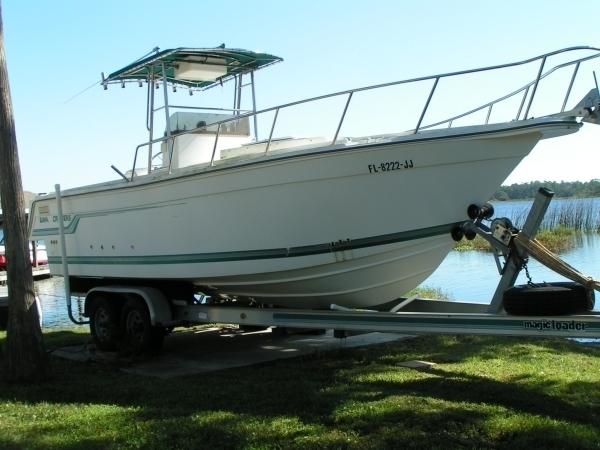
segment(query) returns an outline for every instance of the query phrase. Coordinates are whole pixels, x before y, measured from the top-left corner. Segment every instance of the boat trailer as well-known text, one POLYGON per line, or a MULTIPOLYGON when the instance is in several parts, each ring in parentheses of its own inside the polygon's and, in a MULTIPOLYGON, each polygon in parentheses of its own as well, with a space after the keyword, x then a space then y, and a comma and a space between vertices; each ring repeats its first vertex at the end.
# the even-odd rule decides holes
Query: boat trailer
MULTIPOLYGON (((553 255, 546 261, 541 262, 578 283, 574 283, 589 301, 587 307, 574 314, 547 315, 541 310, 525 315, 510 315, 505 308, 505 293, 513 287, 521 270, 525 268, 535 236, 554 194, 543 187, 538 193, 521 230, 516 229, 507 218, 492 219, 494 209, 490 204, 469 206, 467 213, 470 219, 459 225, 451 232, 455 241, 465 237, 472 240, 478 234, 491 244, 501 278, 489 304, 423 299, 415 297, 402 298, 386 310, 361 310, 332 305, 330 310, 304 310, 242 305, 234 300, 224 302, 202 296, 191 303, 189 299, 168 298, 159 288, 145 286, 97 286, 85 293, 83 314, 89 318, 93 337, 100 349, 115 348, 114 335, 110 332, 118 327, 118 315, 114 306, 116 301, 125 302, 124 310, 128 309, 126 319, 121 312, 126 340, 137 343, 137 350, 142 351, 159 347, 165 334, 175 326, 188 326, 210 323, 238 324, 242 327, 281 327, 285 329, 333 329, 336 337, 365 332, 386 332, 409 334, 468 334, 555 337, 600 338, 600 312, 593 310, 593 290, 600 290, 600 283, 582 275, 553 255), (100 303, 103 307, 102 314, 97 313, 100 303)), ((66 292, 70 318, 77 323, 89 323, 74 319, 71 309, 71 292, 66 292)))
MULTIPOLYGON (((332 305, 332 311, 296 310, 259 308, 217 307, 206 305, 188 306, 177 311, 177 315, 187 317, 193 321, 300 328, 335 329, 335 336, 342 337, 354 332, 389 332, 415 334, 465 334, 557 337, 600 338, 600 311, 590 311, 594 305, 593 289, 599 290, 600 283, 585 277, 563 262, 556 264, 540 261, 553 269, 559 269, 562 275, 584 285, 579 284, 589 307, 577 314, 549 316, 539 313, 528 315, 509 315, 504 309, 505 292, 513 287, 521 270, 526 267, 528 256, 528 243, 534 239, 553 196, 553 192, 540 188, 522 230, 518 230, 505 218, 491 220, 491 227, 482 223, 493 215, 493 207, 489 205, 472 205, 467 209, 470 219, 453 230, 453 236, 457 241, 464 236, 471 240, 478 234, 491 244, 501 277, 490 304, 472 303, 426 299, 414 297, 400 299, 389 311, 355 310, 332 305), (561 270, 565 265, 568 270, 561 270)), ((559 290, 550 293, 555 296, 561 294, 559 290)))

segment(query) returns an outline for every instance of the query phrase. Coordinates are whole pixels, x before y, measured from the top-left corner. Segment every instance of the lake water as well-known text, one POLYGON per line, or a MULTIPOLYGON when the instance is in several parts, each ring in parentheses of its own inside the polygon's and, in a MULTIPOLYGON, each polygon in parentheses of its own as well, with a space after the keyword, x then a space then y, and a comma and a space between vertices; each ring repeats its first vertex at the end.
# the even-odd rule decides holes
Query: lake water
MULTIPOLYGON (((500 277, 492 253, 472 251, 462 252, 451 251, 438 269, 421 285, 440 289, 456 300, 488 303, 492 297, 500 277)), ((74 326, 68 318, 64 293, 64 284, 61 277, 36 281, 36 289, 39 297, 42 301, 44 314, 43 323, 45 327, 57 327, 74 326)), ((600 280, 600 233, 581 235, 575 248, 559 255, 567 262, 585 274, 600 280)), ((495 217, 507 216, 517 223, 523 219, 532 202, 518 201, 520 202, 499 202, 494 204, 496 212, 495 217)), ((566 205, 582 204, 594 214, 600 214, 600 198, 594 199, 570 200, 561 199, 553 200, 547 215, 551 215, 553 209, 562 208, 566 205)), ((532 259, 529 264, 529 270, 534 282, 551 281, 560 281, 564 279, 532 259)), ((73 297, 73 309, 75 317, 78 317, 77 300, 73 297)), ((516 284, 526 283, 525 273, 521 274, 516 284)), ((598 301, 596 309, 599 309, 600 301, 598 301)))
MULTIPOLYGON (((462 252, 452 251, 445 259, 438 269, 424 282, 422 286, 441 288, 450 298, 465 301, 482 302, 487 303, 492 297, 500 278, 492 253, 473 251, 462 252)), ((562 259, 586 275, 600 280, 600 234, 587 234, 580 237, 577 247, 560 255, 562 259)), ((534 282, 564 281, 565 279, 531 258, 528 266, 530 274, 534 282)), ((527 279, 523 270, 517 279, 517 284, 526 284, 527 279)))
MULTIPOLYGON (((71 322, 68 316, 64 288, 64 282, 62 277, 52 277, 35 281, 35 288, 38 298, 41 300, 43 313, 43 327, 71 327, 76 325, 71 322)), ((73 308, 72 308, 75 318, 78 318, 78 311, 76 298, 72 297, 73 308)))

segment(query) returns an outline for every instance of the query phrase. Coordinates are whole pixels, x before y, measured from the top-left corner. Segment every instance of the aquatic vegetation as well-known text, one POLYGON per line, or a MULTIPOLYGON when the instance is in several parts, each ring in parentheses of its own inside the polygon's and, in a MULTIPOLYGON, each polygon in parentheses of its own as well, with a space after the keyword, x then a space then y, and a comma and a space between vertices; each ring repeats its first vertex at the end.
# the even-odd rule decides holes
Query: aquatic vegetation
MULTIPOLYGON (((560 253, 573 248, 577 246, 577 237, 585 233, 600 233, 600 208, 598 208, 598 199, 559 199, 551 204, 545 215, 536 237, 541 243, 555 253, 560 253)), ((521 228, 524 224, 529 211, 529 204, 523 203, 516 203, 514 208, 504 214, 517 228, 521 228)), ((490 245, 482 238, 478 236, 472 241, 464 239, 456 244, 454 250, 461 251, 475 250, 480 251, 491 251, 490 245)))
MULTIPOLYGON (((551 205, 545 216, 540 228, 544 230, 562 227, 584 232, 600 232, 600 210, 594 206, 594 199, 574 199, 566 201, 561 201, 551 205)), ((527 216, 528 208, 513 211, 512 218, 509 214, 509 218, 518 228, 523 225, 527 216)))
POLYGON ((441 288, 439 287, 423 286, 419 286, 406 293, 405 296, 408 297, 416 296, 420 298, 446 300, 450 300, 450 295, 441 288))
MULTIPOLYGON (((560 253, 575 247, 577 242, 576 238, 579 233, 574 228, 570 228, 562 225, 549 229, 541 229, 538 233, 536 237, 540 243, 555 253, 560 253)), ((472 240, 468 240, 464 239, 456 243, 454 250, 459 251, 491 251, 491 247, 487 241, 479 236, 472 240)))

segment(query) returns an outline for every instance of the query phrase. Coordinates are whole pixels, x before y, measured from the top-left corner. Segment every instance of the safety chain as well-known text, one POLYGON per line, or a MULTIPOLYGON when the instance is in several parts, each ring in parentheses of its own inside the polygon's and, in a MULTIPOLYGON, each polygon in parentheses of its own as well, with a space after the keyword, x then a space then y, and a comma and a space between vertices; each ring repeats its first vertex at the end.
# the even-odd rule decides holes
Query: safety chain
POLYGON ((534 285, 533 281, 528 269, 528 265, 527 265, 529 260, 528 258, 524 258, 523 260, 522 269, 526 270, 525 271, 525 274, 528 281, 527 284, 531 286, 532 285, 534 285))

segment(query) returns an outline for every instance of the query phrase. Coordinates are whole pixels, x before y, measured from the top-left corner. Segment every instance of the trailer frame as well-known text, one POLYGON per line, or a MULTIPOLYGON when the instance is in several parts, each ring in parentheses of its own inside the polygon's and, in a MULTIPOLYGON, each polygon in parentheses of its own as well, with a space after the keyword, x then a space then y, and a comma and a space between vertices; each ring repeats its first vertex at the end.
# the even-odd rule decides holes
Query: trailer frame
MULTIPOLYGON (((516 235, 533 240, 554 193, 541 187, 530 210, 522 230, 515 229, 506 218, 496 219, 489 226, 484 223, 494 214, 490 206, 469 205, 468 211, 469 219, 452 231, 453 237, 459 239, 465 236, 469 239, 479 235, 489 242, 493 249, 498 269, 501 276, 494 294, 489 304, 425 299, 413 297, 399 299, 385 311, 352 309, 331 305, 329 310, 315 310, 293 309, 246 304, 235 299, 221 300, 202 295, 191 298, 171 298, 157 287, 134 285, 108 285, 95 287, 85 292, 84 316, 89 317, 93 337, 98 338, 99 319, 93 318, 98 310, 97 299, 102 299, 104 310, 98 315, 120 323, 108 323, 106 331, 112 332, 117 326, 121 331, 110 336, 135 343, 135 350, 145 350, 162 345, 162 337, 175 326, 186 326, 210 323, 224 323, 250 326, 313 329, 333 329, 339 338, 355 332, 385 332, 408 334, 474 334, 543 337, 600 338, 600 311, 589 311, 580 314, 555 316, 537 315, 518 316, 507 314, 503 309, 503 293, 516 282, 518 274, 526 265, 528 258, 527 250, 513 242, 516 235)), ((71 292, 66 291, 69 315, 75 323, 84 323, 73 318, 70 308, 71 292)))

